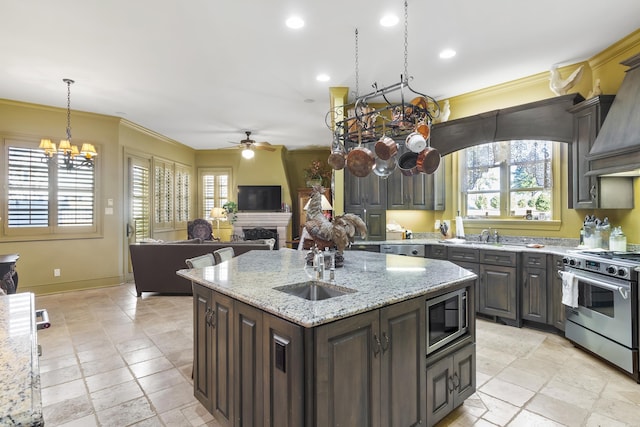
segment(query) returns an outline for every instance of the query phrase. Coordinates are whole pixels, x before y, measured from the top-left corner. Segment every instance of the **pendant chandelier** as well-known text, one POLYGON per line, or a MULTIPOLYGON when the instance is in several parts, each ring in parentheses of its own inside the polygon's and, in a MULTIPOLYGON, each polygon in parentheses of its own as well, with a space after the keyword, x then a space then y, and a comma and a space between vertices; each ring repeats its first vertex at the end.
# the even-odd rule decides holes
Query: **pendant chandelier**
POLYGON ((92 168, 94 164, 94 157, 98 155, 93 144, 83 143, 79 151, 77 146, 71 144, 71 120, 70 97, 70 87, 74 80, 66 78, 62 80, 67 86, 67 116, 66 139, 61 140, 57 148, 55 143, 48 139, 41 139, 39 149, 44 151, 45 160, 50 163, 55 162, 61 159, 65 168, 70 170, 82 167, 92 168))
MULTIPOLYGON (((426 150, 430 151, 429 160, 432 166, 421 165, 411 172, 401 169, 404 175, 417 172, 433 173, 438 166, 440 157, 429 144, 432 121, 440 116, 440 106, 435 99, 412 88, 409 83, 412 79, 408 72, 408 1, 404 0, 404 72, 400 77, 400 82, 379 89, 377 82, 372 83, 373 91, 363 95, 359 95, 358 67, 359 63, 358 50, 358 29, 355 30, 355 72, 356 82, 355 101, 350 105, 329 111, 325 120, 327 125, 333 132, 332 152, 328 163, 336 170, 349 165, 349 151, 366 149, 363 144, 377 142, 376 147, 381 147, 380 151, 376 150, 377 158, 368 152, 366 156, 367 164, 357 173, 349 169, 357 177, 368 176, 370 162, 374 173, 377 167, 373 162, 390 164, 396 160, 396 146, 403 146, 412 151, 419 162, 425 159, 426 150), (387 148, 392 146, 391 152, 387 148)), ((388 166, 388 170, 377 173, 381 177, 386 179, 394 169, 388 166)))

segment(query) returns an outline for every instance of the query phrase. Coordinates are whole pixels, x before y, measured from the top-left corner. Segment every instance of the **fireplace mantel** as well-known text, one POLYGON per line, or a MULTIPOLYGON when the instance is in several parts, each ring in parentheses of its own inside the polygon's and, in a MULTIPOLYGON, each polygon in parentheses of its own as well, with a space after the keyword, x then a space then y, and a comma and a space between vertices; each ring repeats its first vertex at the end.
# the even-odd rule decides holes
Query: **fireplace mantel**
POLYGON ((291 212, 238 212, 236 215, 236 220, 233 225, 233 234, 240 235, 244 234, 244 228, 248 229, 257 227, 261 227, 267 229, 276 229, 278 234, 278 247, 282 248, 286 247, 287 228, 292 216, 291 212))

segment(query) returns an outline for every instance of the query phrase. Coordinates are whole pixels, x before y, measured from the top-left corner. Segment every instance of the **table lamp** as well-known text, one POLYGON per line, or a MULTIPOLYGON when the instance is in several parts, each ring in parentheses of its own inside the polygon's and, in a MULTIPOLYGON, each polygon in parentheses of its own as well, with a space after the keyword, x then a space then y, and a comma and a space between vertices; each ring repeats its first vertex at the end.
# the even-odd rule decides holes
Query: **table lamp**
POLYGON ((218 234, 217 238, 220 239, 220 233, 219 222, 222 221, 226 221, 227 219, 226 212, 223 208, 219 207, 215 207, 210 211, 210 215, 211 219, 215 220, 217 224, 217 234, 218 234))

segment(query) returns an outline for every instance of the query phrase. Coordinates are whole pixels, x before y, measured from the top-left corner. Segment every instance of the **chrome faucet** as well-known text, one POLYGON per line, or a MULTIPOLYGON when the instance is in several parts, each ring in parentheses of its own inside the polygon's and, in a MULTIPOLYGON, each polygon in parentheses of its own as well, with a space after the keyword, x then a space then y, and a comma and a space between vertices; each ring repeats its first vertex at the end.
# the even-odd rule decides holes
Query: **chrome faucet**
POLYGON ((499 235, 498 230, 494 230, 494 241, 496 244, 499 243, 499 235))
POLYGON ((483 229, 480 234, 480 241, 483 242, 489 242, 490 234, 490 230, 488 229, 483 229))

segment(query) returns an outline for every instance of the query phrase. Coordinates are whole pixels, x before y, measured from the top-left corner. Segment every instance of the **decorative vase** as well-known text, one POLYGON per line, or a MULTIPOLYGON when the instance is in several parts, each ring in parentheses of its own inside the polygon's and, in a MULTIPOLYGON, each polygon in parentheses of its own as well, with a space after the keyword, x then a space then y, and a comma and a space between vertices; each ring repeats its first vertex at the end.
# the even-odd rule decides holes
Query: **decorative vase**
POLYGON ((306 185, 307 187, 311 187, 315 186, 322 185, 322 180, 321 178, 319 179, 307 179, 306 181, 306 185))

